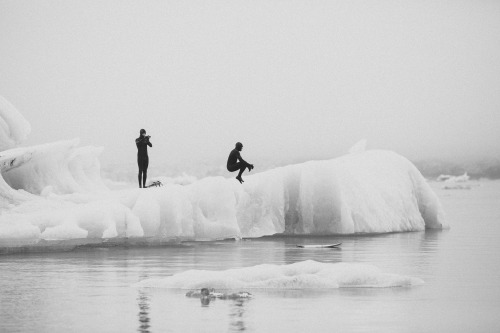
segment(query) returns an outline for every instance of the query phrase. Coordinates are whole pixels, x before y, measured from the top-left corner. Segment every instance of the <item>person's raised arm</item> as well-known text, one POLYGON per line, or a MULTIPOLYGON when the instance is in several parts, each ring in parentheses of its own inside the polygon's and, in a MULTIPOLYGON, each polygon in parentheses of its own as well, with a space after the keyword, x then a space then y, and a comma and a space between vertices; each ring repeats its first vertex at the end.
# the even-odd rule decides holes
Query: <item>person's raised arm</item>
POLYGON ((137 139, 136 138, 136 143, 137 145, 141 143, 147 144, 148 146, 152 147, 152 143, 149 141, 149 137, 142 137, 137 139))

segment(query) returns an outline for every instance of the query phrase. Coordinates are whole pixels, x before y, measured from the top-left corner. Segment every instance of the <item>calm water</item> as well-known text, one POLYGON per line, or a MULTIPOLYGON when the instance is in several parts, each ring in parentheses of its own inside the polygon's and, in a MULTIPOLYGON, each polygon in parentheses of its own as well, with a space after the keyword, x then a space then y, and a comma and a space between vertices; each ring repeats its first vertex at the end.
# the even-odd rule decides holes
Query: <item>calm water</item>
POLYGON ((192 243, 177 247, 133 249, 97 249, 75 252, 0 256, 0 332, 230 332, 234 331, 269 332, 500 332, 500 182, 482 182, 470 190, 442 190, 439 184, 432 184, 441 199, 452 226, 450 230, 353 237, 303 238, 273 238, 239 241, 192 243), (185 291, 158 289, 139 290, 129 286, 145 278, 162 277, 189 269, 207 269, 218 270, 267 263, 284 264, 308 259, 324 262, 353 262, 374 264, 386 272, 413 276, 425 280, 424 286, 401 288, 321 290, 313 291, 252 291, 255 297, 246 301, 217 300, 203 307, 199 300, 185 297, 185 291), (297 249, 296 244, 340 242, 344 243, 341 249, 297 249))

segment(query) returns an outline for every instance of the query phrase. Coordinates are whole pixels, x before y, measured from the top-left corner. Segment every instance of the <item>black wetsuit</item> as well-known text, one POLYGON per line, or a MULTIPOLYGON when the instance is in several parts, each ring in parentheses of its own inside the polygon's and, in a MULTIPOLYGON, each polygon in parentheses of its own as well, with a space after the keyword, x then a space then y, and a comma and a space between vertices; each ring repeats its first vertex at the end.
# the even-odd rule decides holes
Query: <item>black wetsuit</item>
POLYGON ((148 137, 143 137, 141 136, 135 140, 138 149, 137 160, 139 170, 138 179, 140 188, 142 179, 142 187, 145 187, 146 180, 147 176, 147 172, 149 161, 147 150, 147 146, 153 147, 148 137))
POLYGON ((238 176, 241 177, 242 174, 245 169, 246 168, 252 166, 244 160, 242 158, 239 151, 235 148, 230 153, 227 162, 227 170, 231 172, 233 172, 239 170, 239 172, 238 176))

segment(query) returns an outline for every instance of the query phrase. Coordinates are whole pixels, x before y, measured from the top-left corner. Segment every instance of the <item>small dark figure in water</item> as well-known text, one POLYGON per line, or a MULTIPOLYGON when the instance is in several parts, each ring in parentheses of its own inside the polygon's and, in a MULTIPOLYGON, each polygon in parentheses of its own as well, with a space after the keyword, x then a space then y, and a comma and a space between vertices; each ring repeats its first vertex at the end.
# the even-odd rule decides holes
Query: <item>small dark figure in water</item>
POLYGON ((204 306, 208 306, 211 300, 217 299, 230 300, 236 300, 252 298, 254 296, 248 292, 243 292, 241 291, 237 293, 231 293, 229 294, 217 292, 212 288, 211 289, 207 288, 203 288, 199 291, 195 290, 187 292, 185 296, 195 298, 200 298, 201 304, 204 306))
POLYGON ((238 176, 235 178, 241 183, 243 183, 242 174, 247 167, 250 172, 254 167, 254 166, 246 161, 241 157, 240 152, 243 148, 243 143, 237 142, 234 149, 230 152, 227 162, 227 171, 233 172, 239 170, 238 176))
POLYGON ((139 187, 145 188, 146 186, 147 172, 149 161, 147 149, 147 146, 152 147, 150 140, 150 136, 146 136, 146 130, 142 129, 140 131, 140 137, 135 140, 137 148, 138 148, 137 161, 139 169, 138 177, 139 187), (142 184, 141 182, 142 179, 142 184))

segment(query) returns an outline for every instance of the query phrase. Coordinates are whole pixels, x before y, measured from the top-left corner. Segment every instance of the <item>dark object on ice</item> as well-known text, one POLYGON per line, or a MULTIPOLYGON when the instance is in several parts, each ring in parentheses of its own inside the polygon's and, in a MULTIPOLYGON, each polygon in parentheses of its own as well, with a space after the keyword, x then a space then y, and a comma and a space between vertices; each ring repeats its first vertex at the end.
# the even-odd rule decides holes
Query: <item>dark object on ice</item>
POLYGON ((146 186, 147 188, 154 187, 161 187, 164 185, 160 182, 162 181, 155 181, 146 186))
POLYGON ((146 187, 147 171, 149 163, 148 153, 147 150, 147 146, 152 147, 152 143, 149 141, 150 137, 146 135, 146 130, 142 129, 140 131, 140 137, 135 140, 137 148, 138 148, 137 161, 139 169, 138 178, 139 183, 139 187, 146 187), (141 182, 142 179, 142 184, 141 182))
POLYGON ((254 167, 254 166, 244 160, 241 156, 240 152, 243 148, 243 143, 237 142, 234 149, 230 152, 227 162, 227 171, 233 172, 239 170, 239 172, 236 178, 240 183, 243 183, 242 174, 247 167, 250 172, 254 167))
POLYGON ((334 244, 325 244, 307 245, 296 245, 297 247, 302 248, 334 248, 338 247, 343 243, 336 243, 334 244))
POLYGON ((248 292, 244 292, 232 293, 229 294, 216 292, 215 291, 214 289, 203 288, 199 291, 196 290, 187 292, 186 295, 187 297, 200 298, 205 298, 216 299, 214 298, 223 299, 232 299, 251 298, 252 294, 248 292))

